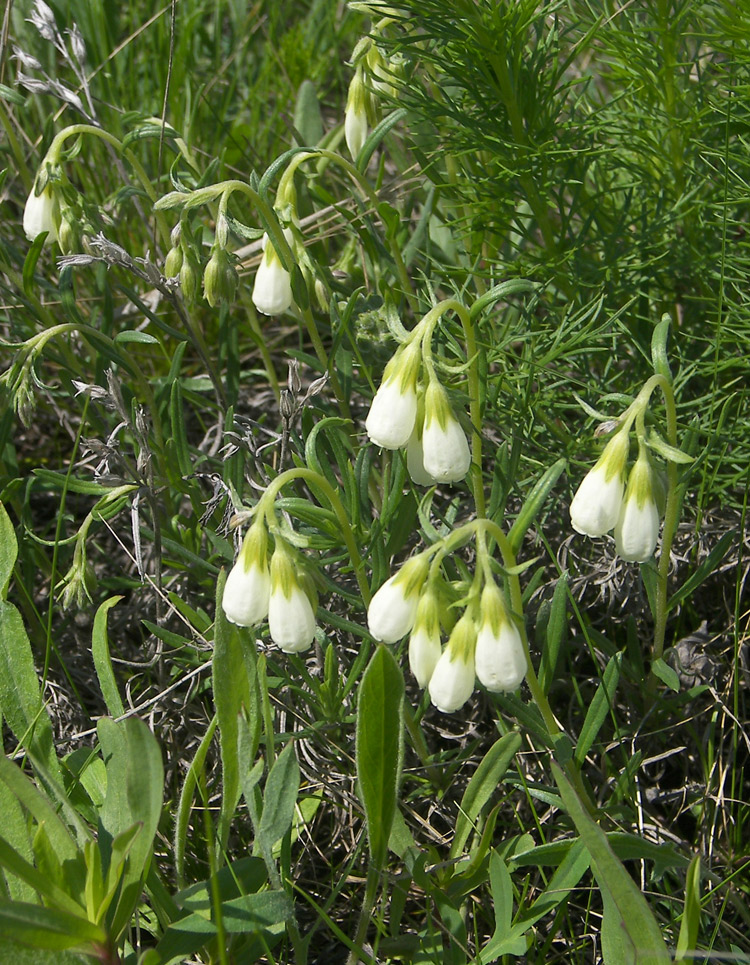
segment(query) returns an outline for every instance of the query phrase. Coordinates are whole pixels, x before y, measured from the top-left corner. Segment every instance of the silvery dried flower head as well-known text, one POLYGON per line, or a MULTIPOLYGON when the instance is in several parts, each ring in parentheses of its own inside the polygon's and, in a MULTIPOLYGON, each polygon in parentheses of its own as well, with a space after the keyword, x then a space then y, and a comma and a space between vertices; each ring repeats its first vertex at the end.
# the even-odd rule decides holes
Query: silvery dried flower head
POLYGON ((570 508, 571 524, 577 532, 593 537, 601 536, 613 529, 618 520, 622 504, 624 485, 624 476, 629 450, 629 432, 627 428, 622 428, 610 439, 594 467, 589 472, 583 480, 573 498, 570 508))
POLYGON ((417 392, 417 383, 421 360, 421 343, 416 339, 400 347, 386 365, 381 384, 373 399, 365 424, 368 435, 375 444, 387 449, 396 449, 407 445, 415 426, 418 405, 417 392))
MULTIPOLYGON (((252 296, 253 303, 258 311, 266 315, 281 315, 290 308, 293 298, 290 273, 285 269, 268 235, 264 234, 262 244, 264 253, 256 274, 252 296)), ((290 246, 294 238, 291 229, 285 227, 283 232, 290 246)))
POLYGON ((255 626, 263 621, 268 614, 271 584, 268 562, 268 538, 266 526, 263 522, 256 522, 251 526, 246 535, 236 561, 227 578, 222 599, 222 607, 228 619, 235 624, 246 627, 255 626))
POLYGON ((49 181, 40 193, 36 194, 36 185, 32 189, 26 201, 23 218, 23 228, 28 240, 33 241, 40 233, 47 231, 45 245, 53 244, 58 239, 59 211, 59 206, 56 193, 49 181))
POLYGON ((483 590, 480 603, 479 629, 475 655, 476 678, 491 692, 505 692, 514 691, 524 679, 527 671, 527 660, 520 633, 508 613, 500 589, 493 583, 488 583, 483 590))
POLYGON ((421 689, 427 687, 440 657, 442 648, 440 638, 439 605, 434 592, 428 588, 419 599, 414 625, 409 640, 409 666, 421 689))
POLYGON ((617 553, 624 560, 630 562, 644 562, 651 558, 656 547, 660 525, 660 520, 655 493, 653 470, 645 446, 641 446, 635 463, 629 475, 626 491, 614 532, 617 553))
POLYGON ((296 563, 288 547, 281 538, 277 538, 271 562, 271 590, 268 615, 269 630, 272 640, 283 652, 290 653, 303 652, 310 648, 314 639, 316 627, 315 610, 310 598, 302 585, 296 563))
POLYGON ((471 455, 467 438, 454 414, 444 388, 437 379, 432 378, 425 392, 424 407, 425 416, 422 437, 423 465, 426 473, 435 483, 453 483, 461 481, 466 475, 471 465, 471 455))
POLYGON ((424 555, 421 554, 406 561, 395 575, 389 578, 377 591, 369 604, 367 617, 369 631, 376 640, 387 643, 395 643, 411 631, 415 620, 419 598, 430 565, 424 555))
POLYGON ((475 652, 477 629, 472 615, 467 610, 455 624, 446 647, 437 663, 430 679, 428 687, 432 703, 443 713, 453 713, 464 705, 474 691, 475 677, 475 652))

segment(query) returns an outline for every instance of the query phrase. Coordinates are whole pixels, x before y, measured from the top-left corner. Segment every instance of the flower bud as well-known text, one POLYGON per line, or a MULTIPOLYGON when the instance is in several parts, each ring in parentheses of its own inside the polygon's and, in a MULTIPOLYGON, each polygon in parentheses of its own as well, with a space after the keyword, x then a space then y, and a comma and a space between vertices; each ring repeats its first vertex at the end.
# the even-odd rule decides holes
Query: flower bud
POLYGON ((659 532, 660 521, 655 492, 654 475, 646 449, 641 447, 636 461, 630 473, 624 499, 614 531, 617 553, 623 560, 631 562, 644 562, 651 558, 655 550, 659 532))
POLYGON ((414 341, 399 348, 385 367, 383 379, 372 402, 365 425, 369 437, 375 444, 387 449, 397 449, 406 445, 414 429, 417 415, 417 381, 421 359, 421 343, 414 341))
POLYGON ((28 240, 32 241, 43 232, 48 232, 44 244, 49 245, 58 240, 59 207, 56 195, 49 181, 42 191, 37 195, 33 186, 26 202, 23 218, 23 228, 28 240))
POLYGON ((231 302, 234 298, 238 282, 238 276, 229 254, 226 250, 220 247, 215 247, 204 272, 203 283, 205 297, 210 306, 214 307, 220 300, 231 302))
POLYGON ((246 535, 236 561, 226 580, 222 601, 222 607, 229 621, 244 627, 252 627, 262 622, 268 614, 271 583, 268 565, 268 538, 265 523, 257 522, 251 526, 246 535))
POLYGON ((466 475, 471 465, 471 455, 466 435, 454 415, 445 390, 434 377, 430 382, 425 393, 425 419, 422 437, 423 463, 425 473, 436 483, 453 483, 461 481, 466 475))
POLYGON ((409 633, 414 624, 420 594, 430 565, 424 555, 421 554, 406 561, 396 574, 387 580, 374 595, 370 603, 367 616, 370 633, 376 640, 387 643, 395 643, 409 633))
POLYGON ((421 689, 427 687, 441 654, 441 648, 438 602, 433 591, 428 589, 419 600, 413 629, 409 641, 409 666, 421 689))
POLYGON ((361 67, 357 69, 349 86, 345 115, 344 130, 346 143, 351 156, 355 161, 367 139, 368 131, 367 92, 364 84, 361 67))
POLYGON ((170 249, 165 260, 164 271, 165 277, 170 278, 176 277, 180 274, 184 261, 184 255, 181 246, 178 244, 170 249))
POLYGON ((607 444, 595 466, 591 469, 578 488, 570 507, 571 524, 577 532, 593 537, 601 536, 613 529, 619 518, 622 502, 624 485, 623 479, 629 452, 629 431, 621 428, 607 444))
POLYGON ((61 251, 64 255, 69 255, 79 250, 80 230, 79 232, 80 219, 76 217, 74 210, 70 206, 66 205, 61 212, 60 221, 57 240, 61 251))
MULTIPOLYGON (((268 235, 264 234, 262 243, 264 254, 256 274, 252 296, 253 303, 258 311, 266 315, 277 315, 282 314, 290 308, 293 298, 290 273, 285 269, 272 243, 269 243, 268 235)), ((291 244, 293 237, 291 230, 287 228, 283 230, 287 241, 291 244)))
POLYGON ((476 678, 491 692, 505 692, 514 691, 524 679, 527 669, 527 660, 520 633, 507 612, 501 591, 494 583, 488 583, 483 590, 480 605, 480 622, 475 655, 476 678))
POLYGON ((194 256, 189 252, 187 253, 183 252, 183 262, 179 274, 180 287, 183 297, 188 305, 194 304, 197 295, 198 277, 199 266, 194 256))
POLYGON ((467 611, 454 626, 447 645, 439 659, 430 680, 428 687, 432 703, 443 713, 451 713, 461 708, 472 694, 475 682, 475 666, 474 655, 477 633, 473 617, 467 611))
POLYGON ((303 652, 310 648, 314 638, 316 627, 315 612, 310 598, 300 584, 298 572, 290 552, 283 540, 277 538, 276 545, 271 561, 271 591, 268 616, 269 630, 272 640, 285 653, 303 652))

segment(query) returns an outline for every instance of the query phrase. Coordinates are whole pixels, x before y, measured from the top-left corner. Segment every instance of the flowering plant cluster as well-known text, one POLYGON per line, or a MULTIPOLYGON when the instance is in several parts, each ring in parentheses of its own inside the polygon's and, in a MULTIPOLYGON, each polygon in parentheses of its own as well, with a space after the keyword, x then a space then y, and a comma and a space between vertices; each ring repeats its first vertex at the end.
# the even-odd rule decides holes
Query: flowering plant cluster
POLYGON ((476 678, 490 693, 515 691, 527 674, 528 662, 524 638, 517 622, 492 574, 482 529, 470 523, 454 532, 447 540, 406 561, 377 591, 370 602, 367 615, 369 632, 378 641, 393 645, 409 634, 409 665, 420 687, 428 689, 432 703, 442 712, 451 713, 461 708, 473 693, 476 678), (448 549, 471 528, 479 528, 478 546, 481 565, 463 599, 453 606, 447 606, 448 589, 441 574, 440 563, 448 549), (447 643, 443 649, 441 641, 441 623, 450 628, 447 643), (463 613, 453 622, 458 605, 463 606, 463 613))
POLYGON ((381 383, 373 399, 365 424, 369 438, 377 445, 390 450, 405 448, 409 473, 414 484, 430 486, 439 483, 457 483, 464 479, 471 465, 471 454, 467 437, 452 407, 446 391, 436 374, 430 351, 430 342, 434 321, 431 312, 408 336, 386 365, 381 383))

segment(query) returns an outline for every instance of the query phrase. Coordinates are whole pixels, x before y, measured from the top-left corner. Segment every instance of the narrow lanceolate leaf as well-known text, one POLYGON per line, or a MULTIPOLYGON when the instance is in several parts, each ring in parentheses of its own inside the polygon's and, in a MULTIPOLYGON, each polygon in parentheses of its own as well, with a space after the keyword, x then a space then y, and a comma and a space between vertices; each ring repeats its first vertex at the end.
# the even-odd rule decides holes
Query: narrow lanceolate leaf
POLYGON ((38 949, 61 950, 74 947, 95 944, 103 946, 107 941, 106 932, 99 926, 85 919, 61 910, 19 902, 4 901, 0 907, 0 939, 14 940, 38 949))
POLYGON ((5 600, 8 587, 17 556, 17 541, 14 528, 4 506, 0 502, 0 600, 5 600))
POLYGON ((488 802, 506 771, 511 760, 521 744, 521 736, 516 733, 509 733, 494 743, 480 763, 468 784, 460 805, 449 857, 454 858, 460 855, 483 807, 488 802))
POLYGON ((701 873, 700 856, 696 855, 691 862, 686 877, 685 899, 682 920, 676 950, 675 964, 692 962, 699 932, 701 907, 700 902, 700 877, 701 873))
POLYGON ((286 833, 291 826, 300 783, 300 772, 295 753, 294 743, 289 742, 272 766, 264 789, 262 814, 256 837, 257 849, 266 861, 270 861, 273 847, 286 833))
POLYGON ((97 610, 94 620, 92 636, 92 656, 99 683, 108 711, 114 717, 120 717, 124 715, 125 711, 117 686, 110 656, 107 628, 107 617, 109 610, 121 600, 123 596, 116 596, 108 599, 101 604, 97 610))
POLYGON ((575 750, 575 761, 580 766, 585 759, 598 734, 605 719, 610 712, 614 695, 619 679, 622 654, 618 653, 611 658, 605 670, 600 684, 591 702, 584 721, 575 750))
POLYGON ((564 806, 572 819, 591 858, 593 872, 604 899, 604 918, 602 940, 608 942, 604 954, 605 965, 670 965, 671 959, 659 927, 643 895, 628 872, 613 852, 605 834, 587 812, 564 773, 555 762, 551 762, 552 771, 560 792, 564 806))
POLYGON ((12 604, 0 600, 0 710, 16 738, 29 752, 33 760, 37 760, 61 786, 62 777, 54 746, 51 722, 43 703, 30 643, 20 613, 12 604))
POLYGON ((396 810, 398 789, 403 753, 403 715, 404 683, 402 674, 397 662, 389 650, 381 645, 377 649, 362 679, 359 692, 356 729, 356 766, 359 794, 364 806, 371 856, 374 866, 381 868, 385 860, 390 832, 396 810))
POLYGON ((525 534, 536 518, 548 496, 567 465, 566 459, 561 458, 548 469, 535 484, 525 501, 508 535, 513 552, 517 553, 525 534))
POLYGON ((546 695, 554 678, 561 651, 567 635, 567 614, 566 610, 568 586, 568 578, 567 573, 562 573, 557 582, 550 607, 539 671, 539 684, 546 695))

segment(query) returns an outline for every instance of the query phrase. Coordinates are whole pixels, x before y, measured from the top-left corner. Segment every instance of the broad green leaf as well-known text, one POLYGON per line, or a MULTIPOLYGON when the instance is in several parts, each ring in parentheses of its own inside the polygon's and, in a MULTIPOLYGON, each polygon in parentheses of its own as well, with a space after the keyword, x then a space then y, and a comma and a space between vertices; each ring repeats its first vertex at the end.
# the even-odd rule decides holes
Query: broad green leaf
POLYGON ((521 745, 521 736, 517 733, 509 733, 494 743, 478 766, 466 789, 459 807, 454 836, 449 855, 451 859, 460 855, 482 809, 495 791, 511 760, 521 745))
POLYGON ((123 343, 158 344, 158 339, 147 332, 135 330, 127 330, 119 333, 115 336, 114 341, 119 344, 123 343))
POLYGON ((90 958, 85 959, 75 952, 56 950, 45 950, 27 947, 6 938, 3 945, 2 956, 2 965, 89 965, 90 958))
MULTIPOLYGON (((603 895, 609 940, 615 943, 620 954, 628 954, 631 948, 637 965, 671 965, 671 959, 658 925, 644 897, 625 868, 613 852, 605 834, 587 812, 561 768, 553 761, 551 767, 565 807, 591 857, 592 870, 603 895)), ((627 965, 629 958, 609 958, 605 957, 606 965, 627 965)))
POLYGON ((57 783, 62 785, 62 775, 55 751, 51 722, 43 703, 29 639, 19 612, 12 604, 0 600, 0 709, 15 737, 28 751, 32 758, 44 765, 57 783))
POLYGON ((109 873, 110 863, 118 857, 113 847, 117 838, 136 824, 142 824, 141 833, 136 836, 129 853, 118 899, 109 916, 109 927, 115 937, 126 927, 139 900, 143 882, 152 856, 152 845, 161 812, 164 774, 160 748, 154 736, 144 722, 132 717, 118 722, 103 717, 98 723, 97 731, 107 772, 107 790, 100 816, 99 845, 102 850, 102 868, 105 878, 109 873))
POLYGON ((103 946, 107 940, 107 934, 103 929, 84 918, 76 916, 64 911, 27 903, 5 901, 0 904, 0 938, 14 940, 44 950, 63 950, 94 943, 103 946))
POLYGON ((397 805, 398 788, 403 756, 403 716, 404 682, 400 668, 390 650, 381 645, 376 650, 363 676, 359 691, 356 727, 356 767, 359 794, 364 806, 371 857, 376 868, 382 868, 397 805))
POLYGON ((574 758, 580 767, 597 737, 603 723, 611 709, 615 691, 619 680, 620 668, 622 660, 622 653, 617 653, 611 658, 606 667, 601 681, 594 695, 584 720, 576 747, 574 758))
POLYGON ((9 871, 47 899, 49 903, 73 914, 84 914, 84 908, 64 891, 53 878, 45 874, 23 858, 13 847, 0 836, 0 866, 9 871))
POLYGON ((679 676, 672 666, 667 664, 662 657, 652 661, 651 672, 664 683, 674 692, 679 692, 680 688, 680 683, 679 676))
POLYGON ((256 835, 257 849, 268 863, 272 860, 272 851, 274 844, 284 836, 291 826, 300 783, 300 773, 293 742, 289 742, 273 764, 268 775, 263 795, 263 808, 260 823, 256 835))
POLYGON ((688 963, 694 961, 692 953, 696 950, 700 923, 701 906, 700 901, 700 879, 701 873, 700 856, 696 855, 691 862, 686 877, 685 900, 681 924, 676 949, 675 965, 682 963, 688 963))
POLYGON ((223 571, 218 580, 212 668, 212 684, 220 735, 220 744, 222 767, 222 800, 217 832, 218 843, 221 848, 225 847, 229 832, 229 828, 241 795, 241 774, 239 756, 239 718, 250 705, 250 688, 239 630, 228 622, 221 605, 225 576, 223 571))
POLYGON ((294 111, 294 127, 302 139, 301 146, 312 146, 317 145, 323 136, 324 130, 320 107, 314 83, 309 79, 303 81, 298 91, 294 111))
POLYGON ((95 615, 92 636, 92 656, 100 687, 108 710, 111 716, 120 717, 124 715, 125 711, 117 686, 110 656, 107 628, 107 617, 109 610, 121 600, 123 596, 116 596, 108 599, 99 606, 95 615))
POLYGON ((4 506, 0 502, 0 600, 5 600, 9 584, 17 556, 18 545, 15 530, 4 506))

